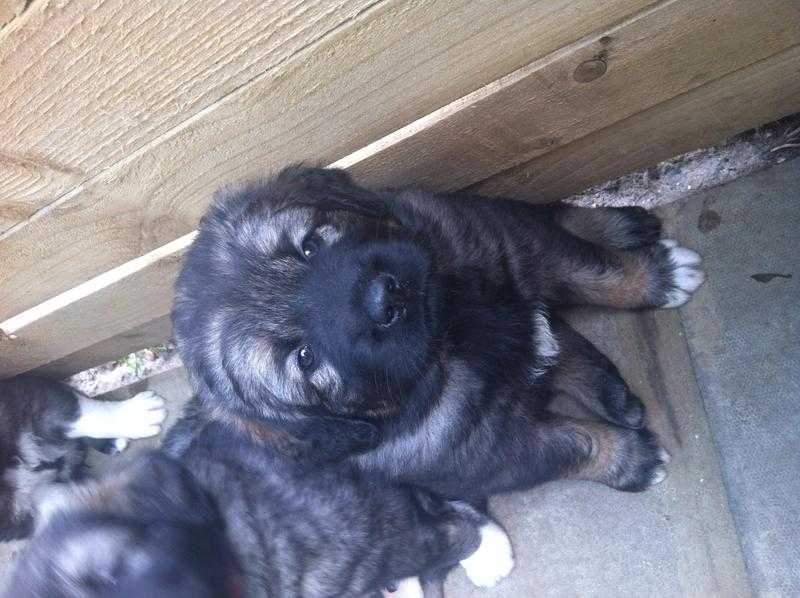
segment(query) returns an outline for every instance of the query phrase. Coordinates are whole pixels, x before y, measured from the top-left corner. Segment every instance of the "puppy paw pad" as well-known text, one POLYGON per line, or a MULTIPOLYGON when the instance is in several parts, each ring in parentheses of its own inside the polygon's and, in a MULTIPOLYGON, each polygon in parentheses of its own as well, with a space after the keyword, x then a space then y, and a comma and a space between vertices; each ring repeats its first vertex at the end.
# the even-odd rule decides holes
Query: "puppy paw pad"
POLYGON ((491 522, 480 528, 481 542, 478 548, 475 552, 460 563, 466 574, 474 585, 487 588, 492 587, 509 575, 514 566, 513 550, 509 539, 505 531, 495 523, 491 522))

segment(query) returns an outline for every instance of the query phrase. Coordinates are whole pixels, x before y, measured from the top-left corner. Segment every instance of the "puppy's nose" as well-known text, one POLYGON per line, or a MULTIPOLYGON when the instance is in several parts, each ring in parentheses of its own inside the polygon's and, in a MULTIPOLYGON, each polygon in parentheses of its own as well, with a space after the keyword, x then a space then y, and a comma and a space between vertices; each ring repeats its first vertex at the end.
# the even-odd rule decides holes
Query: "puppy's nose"
POLYGON ((405 293, 394 276, 382 273, 373 278, 367 286, 365 293, 365 307, 370 319, 380 326, 389 327, 405 315, 406 303, 405 293))

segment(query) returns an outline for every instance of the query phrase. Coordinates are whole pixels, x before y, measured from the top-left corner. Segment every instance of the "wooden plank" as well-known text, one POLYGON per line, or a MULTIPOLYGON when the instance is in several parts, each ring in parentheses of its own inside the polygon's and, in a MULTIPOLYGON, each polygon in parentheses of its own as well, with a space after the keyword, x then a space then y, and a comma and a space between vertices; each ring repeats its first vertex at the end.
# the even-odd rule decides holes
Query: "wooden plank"
POLYGON ((643 12, 609 30, 597 32, 459 100, 354 154, 342 162, 356 177, 374 184, 392 186, 412 181, 435 189, 450 190, 464 187, 525 162, 727 74, 800 43, 800 4, 795 0, 772 1, 766 11, 763 4, 749 0, 708 0, 697 2, 687 0, 664 3, 643 12))
MULTIPOLYGON (((144 348, 155 346, 170 339, 172 334, 171 318, 167 315, 126 330, 121 333, 59 358, 33 370, 35 374, 56 379, 61 379, 104 363, 118 359, 144 348)), ((29 361, 10 371, 16 373, 17 369, 28 370, 33 362, 29 361)), ((62 345, 60 351, 53 351, 53 355, 76 348, 62 345)), ((106 334, 114 328, 105 328, 105 322, 103 318, 97 323, 103 327, 106 334)), ((55 331, 46 341, 58 340, 60 335, 55 331)), ((37 361, 42 361, 50 358, 41 356, 37 361)), ((83 345, 85 341, 74 344, 79 347, 83 345)))
POLYGON ((24 11, 26 3, 26 0, 0 0, 0 28, 19 16, 24 11))
MULTIPOLYGON (((476 190, 490 194, 497 193, 527 199, 545 197, 551 198, 574 191, 569 181, 574 175, 578 185, 591 184, 658 161, 697 147, 706 146, 763 123, 800 110, 800 47, 795 47, 689 92, 539 158, 522 170, 490 179, 476 190)), ((7 375, 39 366, 53 359, 68 355, 41 370, 47 374, 63 376, 161 342, 168 336, 168 301, 157 297, 153 300, 138 293, 139 282, 135 281, 120 292, 109 294, 108 298, 123 297, 123 304, 93 300, 91 305, 76 303, 52 319, 49 327, 36 324, 33 330, 23 329, 17 332, 20 340, 28 339, 29 345, 37 348, 38 354, 17 344, 9 344, 6 354, 20 354, 15 367, 3 369, 7 375), (137 311, 137 320, 152 319, 129 332, 130 320, 123 322, 121 328, 116 322, 119 312, 141 304, 149 300, 158 307, 145 313, 137 311), (71 321, 89 313, 94 314, 91 326, 85 326, 78 336, 64 331, 60 321, 71 321), (87 349, 80 350, 85 344, 84 334, 88 331, 106 339, 87 349)), ((162 270, 165 281, 172 281, 176 273, 162 270)), ((160 292, 166 296, 172 291, 163 284, 160 292)))
POLYGON ((0 79, 3 89, 3 108, 0 112, 0 203, 0 233, 103 168, 117 161, 264 72, 270 70, 374 4, 376 0, 289 0, 280 2, 207 0, 85 0, 69 2, 36 2, 0 36, 0 79))
POLYGON ((10 236, 0 240, 0 322, 109 269, 183 235, 195 227, 214 189, 223 183, 256 176, 303 158, 327 164, 486 84, 599 28, 606 28, 651 4, 653 0, 557 0, 493 2, 454 1, 433 3, 388 0, 225 97, 186 122, 60 197, 10 236))
POLYGON ((514 168, 491 177, 473 186, 471 190, 482 195, 519 197, 538 202, 558 200, 595 185, 698 148, 711 146, 741 132, 800 111, 800 46, 796 47, 659 105, 514 168))
POLYGON ((57 361, 55 365, 39 373, 64 376, 80 370, 76 365, 89 367, 112 360, 144 347, 168 339, 171 332, 168 315, 172 305, 172 291, 183 254, 184 245, 173 252, 167 252, 118 281, 41 316, 19 329, 6 328, 0 339, 3 358, 0 362, 0 379, 14 374, 57 361), (76 353, 75 357, 69 361, 62 358, 76 353), (99 359, 94 364, 86 358, 99 359), (105 353, 118 349, 120 353, 105 353))

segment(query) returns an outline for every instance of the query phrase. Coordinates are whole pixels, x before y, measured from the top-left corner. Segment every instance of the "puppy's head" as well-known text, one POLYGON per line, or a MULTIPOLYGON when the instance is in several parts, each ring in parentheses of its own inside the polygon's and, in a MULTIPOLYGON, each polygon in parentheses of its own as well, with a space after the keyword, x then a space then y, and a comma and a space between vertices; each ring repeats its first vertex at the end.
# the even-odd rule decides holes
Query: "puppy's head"
POLYGON ((239 414, 279 422, 300 438, 327 429, 337 437, 337 450, 367 448, 378 440, 371 422, 399 409, 406 389, 418 379, 428 360, 436 331, 431 288, 432 256, 385 198, 355 185, 343 171, 294 167, 286 170, 271 181, 220 196, 204 219, 179 279, 173 323, 181 353, 202 399, 216 408, 227 408, 239 414))
POLYGON ((221 522, 213 506, 188 473, 177 463, 158 454, 144 457, 125 469, 101 481, 79 486, 52 486, 43 490, 37 498, 37 532, 16 563, 7 595, 22 598, 45 596, 93 598, 123 596, 155 598, 237 596, 239 579, 234 559, 223 534, 221 522))

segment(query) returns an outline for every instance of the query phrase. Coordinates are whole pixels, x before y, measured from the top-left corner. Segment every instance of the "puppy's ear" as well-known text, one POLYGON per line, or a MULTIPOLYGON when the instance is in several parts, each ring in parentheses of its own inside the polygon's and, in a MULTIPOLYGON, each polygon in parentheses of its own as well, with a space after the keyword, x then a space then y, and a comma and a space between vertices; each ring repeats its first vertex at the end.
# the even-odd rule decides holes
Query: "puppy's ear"
POLYGON ((275 185, 289 187, 300 194, 299 203, 308 203, 325 210, 345 210, 376 218, 388 217, 391 213, 390 207, 381 196, 355 183, 347 172, 341 169, 308 167, 301 165, 286 167, 275 179, 275 185))
POLYGON ((336 168, 329 168, 311 167, 300 164, 295 164, 285 168, 276 176, 276 182, 301 187, 313 191, 319 191, 339 187, 345 187, 354 185, 351 177, 346 171, 336 168))
POLYGON ((377 426, 364 420, 350 419, 332 416, 308 416, 290 425, 290 432, 296 438, 306 444, 307 448, 311 455, 321 460, 331 462, 340 461, 349 456, 363 452, 377 446, 380 440, 380 432, 377 426))

